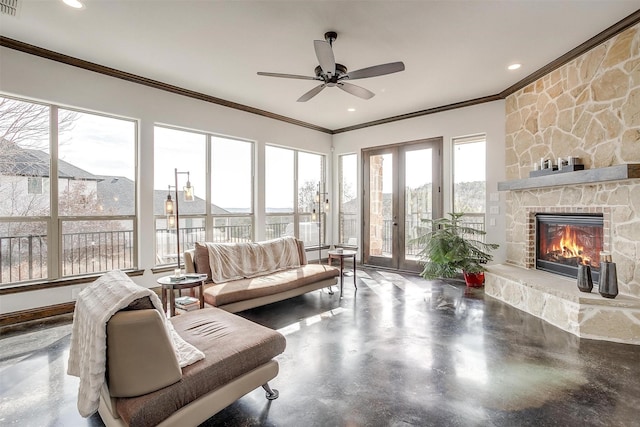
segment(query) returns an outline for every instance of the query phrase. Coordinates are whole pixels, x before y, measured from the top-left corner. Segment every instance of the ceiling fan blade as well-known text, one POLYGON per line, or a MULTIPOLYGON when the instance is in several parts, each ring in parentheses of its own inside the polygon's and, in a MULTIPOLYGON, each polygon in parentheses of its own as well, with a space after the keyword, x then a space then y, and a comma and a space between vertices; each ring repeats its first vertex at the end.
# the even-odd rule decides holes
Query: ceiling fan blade
POLYGON ((333 75, 335 74, 336 67, 334 55, 332 49, 331 44, 325 41, 318 40, 314 40, 314 46, 317 58, 320 66, 325 74, 330 73, 333 75))
POLYGON ((351 94, 359 97, 363 99, 369 99, 376 95, 368 90, 359 86, 348 83, 343 82, 339 82, 337 85, 339 88, 351 94))
POLYGON ((358 79, 373 77, 389 74, 402 71, 405 69, 404 62, 393 62, 369 67, 353 71, 347 73, 343 78, 351 80, 358 79))
POLYGON ((297 101, 298 102, 305 102, 312 98, 322 91, 326 86, 325 84, 321 84, 321 85, 315 87, 301 96, 297 101))
POLYGON ((257 72, 258 75, 265 76, 273 77, 286 78, 296 79, 313 80, 321 80, 320 78, 307 76, 288 74, 277 73, 263 72, 257 72))

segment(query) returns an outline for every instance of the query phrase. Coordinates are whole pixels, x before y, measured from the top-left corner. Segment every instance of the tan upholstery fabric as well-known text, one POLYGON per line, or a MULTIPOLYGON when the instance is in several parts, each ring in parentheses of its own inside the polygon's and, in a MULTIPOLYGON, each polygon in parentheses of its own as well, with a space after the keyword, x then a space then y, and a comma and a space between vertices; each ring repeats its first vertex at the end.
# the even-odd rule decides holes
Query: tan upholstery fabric
POLYGON ((306 265, 307 263, 306 251, 305 250, 304 243, 302 240, 296 239, 296 242, 298 246, 298 252, 300 260, 300 265, 306 265))
POLYGON ((205 308, 170 318, 176 330, 185 340, 205 353, 206 358, 182 369, 183 375, 180 381, 163 389, 139 397, 118 399, 117 410, 121 418, 132 427, 154 426, 182 407, 211 391, 220 387, 233 379, 266 363, 285 350, 286 338, 277 332, 216 308, 205 308))
POLYGON ((215 285, 215 284, 206 286, 204 293, 205 302, 213 306, 219 306, 239 301, 275 294, 306 285, 311 283, 338 276, 340 271, 335 268, 324 265, 314 264, 308 264, 299 267, 248 279, 242 279, 215 285))
POLYGON ((116 313, 107 324, 107 343, 108 383, 111 396, 116 397, 128 397, 137 396, 152 392, 178 381, 182 375, 180 367, 160 313, 156 308, 137 310, 127 310, 116 313))
POLYGON ((337 284, 337 277, 314 282, 310 284, 274 294, 256 298, 243 300, 228 304, 219 306, 216 306, 228 312, 233 313, 244 311, 249 309, 266 305, 305 294, 316 290, 329 287, 337 284))
POLYGON ((209 256, 207 247, 205 243, 196 242, 195 245, 194 257, 193 258, 195 268, 195 272, 201 274, 207 274, 207 281, 212 281, 212 274, 209 262, 209 256))

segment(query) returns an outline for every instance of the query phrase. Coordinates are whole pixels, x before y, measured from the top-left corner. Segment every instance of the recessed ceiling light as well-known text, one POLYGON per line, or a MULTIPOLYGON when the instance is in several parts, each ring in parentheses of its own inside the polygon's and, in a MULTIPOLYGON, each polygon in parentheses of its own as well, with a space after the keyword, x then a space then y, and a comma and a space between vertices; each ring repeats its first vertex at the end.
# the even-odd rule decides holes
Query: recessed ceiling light
POLYGON ((353 108, 348 108, 347 111, 350 112, 355 112, 356 110, 356 109, 352 107, 353 108))
POLYGON ((84 8, 84 4, 78 0, 62 0, 65 4, 71 7, 76 9, 80 9, 84 8))
POLYGON ((507 67, 509 70, 516 70, 520 68, 521 66, 521 64, 519 63, 515 63, 510 65, 507 67))

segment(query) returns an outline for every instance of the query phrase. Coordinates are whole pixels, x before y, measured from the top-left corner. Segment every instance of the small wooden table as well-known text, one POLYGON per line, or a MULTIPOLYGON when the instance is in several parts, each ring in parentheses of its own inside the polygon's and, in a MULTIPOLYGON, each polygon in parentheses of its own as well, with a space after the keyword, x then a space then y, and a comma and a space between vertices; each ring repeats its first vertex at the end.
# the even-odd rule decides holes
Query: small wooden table
POLYGON ((175 316, 175 295, 174 291, 177 290, 180 292, 184 289, 192 289, 198 287, 199 301, 200 308, 204 308, 204 303, 203 286, 206 279, 206 275, 202 275, 198 277, 189 277, 185 276, 180 280, 175 280, 175 276, 165 276, 158 279, 157 282, 162 285, 161 296, 162 305, 166 314, 167 306, 167 293, 169 296, 169 300, 170 316, 175 316))
POLYGON ((340 262, 340 296, 342 299, 343 290, 344 262, 345 258, 351 258, 353 265, 353 272, 354 286, 357 291, 356 278, 356 257, 357 251, 351 250, 344 250, 340 252, 334 250, 332 251, 328 251, 328 264, 332 266, 332 259, 338 259, 340 262))

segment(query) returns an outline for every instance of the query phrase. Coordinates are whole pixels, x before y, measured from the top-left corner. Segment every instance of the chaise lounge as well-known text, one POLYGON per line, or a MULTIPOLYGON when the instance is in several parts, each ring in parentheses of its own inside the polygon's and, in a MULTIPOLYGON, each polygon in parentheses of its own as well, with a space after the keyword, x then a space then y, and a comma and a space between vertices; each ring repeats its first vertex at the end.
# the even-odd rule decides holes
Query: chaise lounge
POLYGON ((261 386, 266 390, 267 399, 276 399, 279 393, 269 387, 268 382, 278 374, 278 362, 273 359, 284 351, 286 344, 284 336, 277 332, 217 308, 207 308, 186 313, 167 320, 161 310, 159 298, 150 290, 137 286, 121 271, 109 272, 80 293, 75 314, 69 363, 69 374, 80 376, 78 408, 82 416, 89 416, 97 410, 107 427, 196 426, 247 393, 261 386), (96 306, 95 300, 115 300, 108 310, 96 306), (98 313, 95 326, 86 321, 88 311, 98 313), (113 290, 113 282, 124 282, 125 291, 113 290), (87 340, 84 336, 87 331, 93 336, 87 340), (87 345, 93 340, 102 345, 87 345), (189 360, 183 364, 185 353, 189 360))

